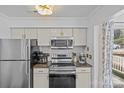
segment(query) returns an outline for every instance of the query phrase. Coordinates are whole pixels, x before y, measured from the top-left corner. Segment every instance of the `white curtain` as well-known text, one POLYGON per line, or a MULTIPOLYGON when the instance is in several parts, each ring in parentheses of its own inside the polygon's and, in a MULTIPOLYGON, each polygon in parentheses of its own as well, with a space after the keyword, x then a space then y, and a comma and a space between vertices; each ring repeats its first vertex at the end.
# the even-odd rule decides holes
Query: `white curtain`
POLYGON ((109 21, 105 23, 105 25, 104 23, 102 27, 103 37, 103 49, 102 47, 103 51, 103 87, 105 88, 109 88, 113 87, 112 80, 112 54, 113 46, 112 48, 113 44, 113 34, 114 36, 113 31, 113 21, 109 21))

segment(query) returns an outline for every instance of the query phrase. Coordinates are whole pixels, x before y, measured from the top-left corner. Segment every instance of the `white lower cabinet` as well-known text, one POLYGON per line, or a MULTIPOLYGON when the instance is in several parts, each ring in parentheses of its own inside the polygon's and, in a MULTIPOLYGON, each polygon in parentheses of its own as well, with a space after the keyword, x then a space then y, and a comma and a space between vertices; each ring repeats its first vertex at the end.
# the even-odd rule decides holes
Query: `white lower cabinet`
POLYGON ((33 71, 33 87, 36 88, 48 88, 49 86, 49 77, 48 68, 34 68, 33 71))
POLYGON ((77 67, 76 70, 76 88, 90 88, 91 86, 91 68, 89 67, 84 68, 80 67, 77 67))

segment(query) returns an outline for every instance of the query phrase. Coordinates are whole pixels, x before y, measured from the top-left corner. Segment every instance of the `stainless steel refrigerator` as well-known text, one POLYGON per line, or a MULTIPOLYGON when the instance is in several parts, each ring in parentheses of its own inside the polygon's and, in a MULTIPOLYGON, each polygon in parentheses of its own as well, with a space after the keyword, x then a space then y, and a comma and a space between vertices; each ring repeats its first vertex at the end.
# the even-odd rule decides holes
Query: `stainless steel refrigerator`
POLYGON ((30 73, 29 75, 30 71, 30 42, 29 40, 9 39, 1 39, 0 42, 0 88, 26 88, 30 87, 30 73))

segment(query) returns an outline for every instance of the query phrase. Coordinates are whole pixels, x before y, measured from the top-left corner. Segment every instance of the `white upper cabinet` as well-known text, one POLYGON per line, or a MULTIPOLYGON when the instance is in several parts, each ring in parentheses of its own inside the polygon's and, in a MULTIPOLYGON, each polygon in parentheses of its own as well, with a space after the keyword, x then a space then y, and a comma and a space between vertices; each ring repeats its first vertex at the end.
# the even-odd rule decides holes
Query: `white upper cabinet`
POLYGON ((51 31, 51 37, 60 37, 61 35, 62 29, 51 29, 50 33, 51 31))
POLYGON ((25 37, 24 29, 17 28, 13 28, 12 30, 11 28, 11 39, 24 39, 25 37))
POLYGON ((72 33, 72 29, 68 28, 69 29, 62 29, 63 35, 63 36, 67 37, 65 36, 69 37, 72 37, 73 36, 72 33))
POLYGON ((37 39, 37 30, 35 29, 31 29, 25 28, 27 29, 21 28, 13 28, 11 31, 11 38, 14 39, 37 39))
POLYGON ((66 36, 72 37, 73 36, 72 33, 72 29, 68 28, 66 29, 62 29, 63 35, 66 36))
POLYGON ((33 29, 29 28, 31 29, 25 29, 25 33, 26 37, 24 38, 29 39, 37 39, 37 29, 33 29))
POLYGON ((63 28, 61 29, 51 29, 51 36, 54 37, 72 37, 72 29, 68 28, 63 28))
POLYGON ((36 30, 38 31, 38 45, 41 46, 49 46, 50 44, 50 30, 52 29, 40 29, 36 30))
POLYGON ((86 37, 87 33, 86 35, 86 29, 76 28, 78 29, 73 29, 73 33, 74 41, 74 46, 85 46, 86 44, 86 37))
POLYGON ((74 37, 74 46, 85 46, 86 44, 86 37, 87 39, 86 34, 87 36, 86 32, 87 33, 86 29, 78 28, 48 28, 50 29, 44 28, 45 29, 39 28, 34 29, 36 28, 12 28, 11 31, 11 39, 38 39, 38 45, 41 46, 50 46, 50 39, 53 37, 74 37))

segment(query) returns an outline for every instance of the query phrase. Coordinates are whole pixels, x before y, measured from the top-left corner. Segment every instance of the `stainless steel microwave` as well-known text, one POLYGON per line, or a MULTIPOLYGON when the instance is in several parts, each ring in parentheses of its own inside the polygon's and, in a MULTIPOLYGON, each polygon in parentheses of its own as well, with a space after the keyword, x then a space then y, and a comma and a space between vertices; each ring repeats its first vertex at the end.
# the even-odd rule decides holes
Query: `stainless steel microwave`
POLYGON ((52 38, 51 41, 51 48, 54 48, 59 49, 57 48, 66 49, 73 48, 73 37, 66 38, 62 38, 56 37, 57 38, 52 38))

